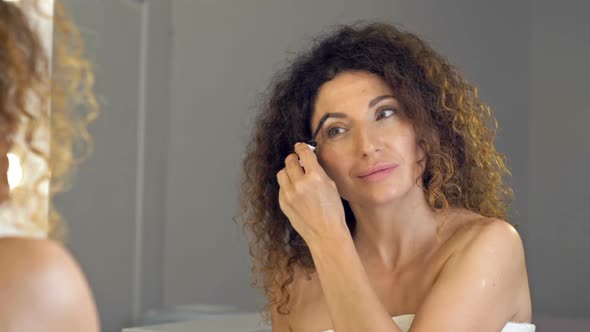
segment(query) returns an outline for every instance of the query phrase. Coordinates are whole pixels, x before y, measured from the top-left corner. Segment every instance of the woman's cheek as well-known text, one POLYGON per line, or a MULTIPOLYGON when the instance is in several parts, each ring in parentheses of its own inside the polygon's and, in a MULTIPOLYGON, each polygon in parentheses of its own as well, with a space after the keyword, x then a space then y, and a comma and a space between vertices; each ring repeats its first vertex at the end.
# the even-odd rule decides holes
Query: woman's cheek
POLYGON ((318 156, 318 162, 322 167, 328 176, 334 181, 338 184, 339 174, 338 176, 338 171, 335 165, 336 164, 331 161, 333 160, 330 155, 322 154, 318 156))

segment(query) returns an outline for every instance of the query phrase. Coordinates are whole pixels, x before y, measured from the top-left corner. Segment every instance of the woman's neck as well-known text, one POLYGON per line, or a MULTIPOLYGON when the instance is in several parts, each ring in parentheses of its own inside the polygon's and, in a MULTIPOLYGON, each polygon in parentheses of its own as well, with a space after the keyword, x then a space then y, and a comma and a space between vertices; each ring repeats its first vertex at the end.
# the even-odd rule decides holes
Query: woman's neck
POLYGON ((351 203, 351 208, 354 213, 357 222, 354 237, 355 246, 363 261, 370 260, 388 269, 394 270, 415 258, 418 254, 423 253, 437 243, 437 227, 443 215, 434 214, 427 202, 422 189, 416 186, 404 196, 397 200, 386 205, 364 205, 351 203))

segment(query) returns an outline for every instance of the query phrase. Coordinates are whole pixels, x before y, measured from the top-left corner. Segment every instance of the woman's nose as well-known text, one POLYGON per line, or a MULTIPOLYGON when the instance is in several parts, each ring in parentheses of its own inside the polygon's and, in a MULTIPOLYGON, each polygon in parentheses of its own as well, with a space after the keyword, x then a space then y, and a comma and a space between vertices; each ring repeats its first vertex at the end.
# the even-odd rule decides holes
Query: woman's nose
POLYGON ((364 157, 370 156, 376 152, 380 151, 379 139, 374 128, 363 127, 365 128, 358 128, 355 136, 356 149, 358 154, 364 157))

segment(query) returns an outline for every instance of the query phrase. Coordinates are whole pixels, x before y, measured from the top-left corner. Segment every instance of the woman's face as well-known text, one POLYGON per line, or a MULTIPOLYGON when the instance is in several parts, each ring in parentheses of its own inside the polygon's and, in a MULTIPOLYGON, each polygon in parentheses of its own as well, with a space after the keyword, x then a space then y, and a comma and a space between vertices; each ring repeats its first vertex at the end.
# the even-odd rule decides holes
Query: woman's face
POLYGON ((320 163, 330 177, 336 184, 342 197, 352 203, 375 205, 384 204, 403 196, 411 190, 419 190, 416 180, 424 170, 423 163, 418 163, 425 155, 416 142, 416 135, 411 122, 405 117, 399 101, 393 97, 393 92, 386 82, 377 75, 360 71, 342 72, 321 86, 318 92, 311 123, 312 132, 317 128, 320 118, 326 113, 341 113, 341 118, 329 117, 324 124, 317 138, 318 147, 316 151, 320 163), (368 176, 367 174, 382 168, 386 169, 368 176))

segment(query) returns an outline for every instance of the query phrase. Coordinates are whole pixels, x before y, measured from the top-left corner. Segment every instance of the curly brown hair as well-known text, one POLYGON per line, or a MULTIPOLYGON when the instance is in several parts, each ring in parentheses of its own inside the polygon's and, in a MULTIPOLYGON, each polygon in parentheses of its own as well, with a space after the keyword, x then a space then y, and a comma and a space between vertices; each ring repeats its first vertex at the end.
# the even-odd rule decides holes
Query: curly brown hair
MULTIPOLYGON (((84 46, 79 32, 69 18, 63 5, 56 1, 51 15, 43 0, 22 0, 18 4, 0 0, 0 126, 2 143, 10 150, 16 150, 21 161, 32 156, 45 161, 48 172, 37 179, 33 190, 19 193, 17 189, 10 192, 10 201, 29 201, 35 199, 48 199, 56 193, 64 190, 69 182, 68 177, 73 167, 86 158, 92 151, 92 141, 86 126, 97 117, 99 109, 93 90, 94 79, 91 65, 83 56, 84 46), (32 20, 33 14, 40 20, 53 20, 53 50, 45 50, 38 27, 32 20), (15 139, 19 131, 24 132, 22 143, 15 139), (50 142, 40 134, 45 131, 50 134, 50 142), (50 181, 48 192, 40 187, 50 181)), ((32 220, 22 220, 23 223, 34 223, 36 228, 52 238, 63 239, 65 231, 60 215, 50 203, 48 219, 42 209, 33 214, 32 220)))
MULTIPOLYGON (((295 143, 307 141, 311 135, 310 121, 316 96, 321 85, 345 71, 365 71, 378 75, 391 87, 415 129, 418 143, 426 153, 425 171, 419 180, 432 211, 442 212, 450 207, 468 209, 484 216, 507 220, 507 211, 514 195, 505 176, 510 175, 504 155, 496 151, 494 144, 498 124, 488 106, 481 102, 476 88, 465 80, 459 71, 418 36, 385 22, 342 26, 315 41, 311 50, 299 55, 289 67, 275 77, 256 120, 243 164, 243 177, 241 191, 241 210, 253 260, 254 287, 259 286, 262 275, 264 293, 269 301, 262 312, 268 321, 270 308, 276 306, 280 314, 288 314, 283 310, 291 298, 287 286, 294 281, 295 265, 309 272, 315 269, 308 246, 294 229, 279 207, 278 198, 279 186, 275 175, 284 167, 284 159, 290 154, 295 143)), ((356 220, 348 203, 342 199, 349 231, 354 234, 356 220)))

